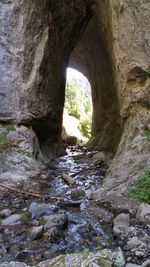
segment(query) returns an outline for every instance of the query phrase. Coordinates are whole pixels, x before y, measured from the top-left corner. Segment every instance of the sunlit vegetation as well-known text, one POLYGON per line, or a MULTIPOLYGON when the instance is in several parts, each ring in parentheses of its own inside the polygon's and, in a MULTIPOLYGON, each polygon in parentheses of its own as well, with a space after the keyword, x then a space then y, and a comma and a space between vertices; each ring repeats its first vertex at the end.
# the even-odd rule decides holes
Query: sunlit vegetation
POLYGON ((88 138, 90 138, 91 126, 92 107, 91 96, 85 91, 80 88, 75 79, 74 79, 67 81, 66 88, 65 108, 67 110, 69 115, 74 117, 78 119, 80 121, 79 125, 79 129, 82 135, 88 138))

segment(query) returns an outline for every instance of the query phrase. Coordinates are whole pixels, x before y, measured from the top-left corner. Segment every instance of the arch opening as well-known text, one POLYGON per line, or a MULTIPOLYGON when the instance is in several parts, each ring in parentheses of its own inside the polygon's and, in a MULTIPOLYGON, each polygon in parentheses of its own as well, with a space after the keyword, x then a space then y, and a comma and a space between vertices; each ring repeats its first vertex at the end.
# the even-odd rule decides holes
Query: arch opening
POLYGON ((87 142, 91 137, 92 112, 93 110, 92 106, 91 91, 91 86, 87 78, 80 72, 74 69, 68 67, 67 70, 66 81, 65 96, 65 100, 63 116, 63 128, 62 133, 63 131, 62 137, 64 142, 71 139, 67 139, 67 136, 72 136, 76 137, 79 142, 87 142))

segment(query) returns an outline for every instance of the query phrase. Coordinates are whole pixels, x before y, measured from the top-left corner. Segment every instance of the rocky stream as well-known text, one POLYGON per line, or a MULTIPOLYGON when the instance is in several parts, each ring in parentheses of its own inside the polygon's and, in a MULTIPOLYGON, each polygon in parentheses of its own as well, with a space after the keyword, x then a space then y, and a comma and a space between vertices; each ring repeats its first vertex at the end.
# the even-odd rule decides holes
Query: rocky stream
MULTIPOLYGON (((94 161, 92 156, 96 154, 96 151, 89 151, 83 147, 76 147, 67 149, 68 154, 58 159, 51 161, 43 172, 37 177, 31 179, 31 184, 26 185, 26 192, 31 191, 37 192, 42 198, 27 195, 6 189, 0 189, 0 266, 27 266, 22 264, 27 264, 31 266, 81 266, 80 262, 87 260, 82 266, 108 266, 126 266, 130 267, 138 264, 146 267, 150 266, 150 225, 146 222, 139 222, 135 216, 129 211, 114 210, 91 199, 90 194, 100 186, 106 174, 108 167, 108 163, 104 161, 94 161), (65 263, 62 264, 62 259, 60 255, 66 255, 65 263), (68 184, 65 177, 69 178, 72 181, 68 184), (21 262, 19 263, 11 263, 15 265, 9 265, 9 262, 21 262), (54 258, 58 259, 55 262, 54 258)), ((17 183, 16 190, 25 190, 23 183, 17 183)))

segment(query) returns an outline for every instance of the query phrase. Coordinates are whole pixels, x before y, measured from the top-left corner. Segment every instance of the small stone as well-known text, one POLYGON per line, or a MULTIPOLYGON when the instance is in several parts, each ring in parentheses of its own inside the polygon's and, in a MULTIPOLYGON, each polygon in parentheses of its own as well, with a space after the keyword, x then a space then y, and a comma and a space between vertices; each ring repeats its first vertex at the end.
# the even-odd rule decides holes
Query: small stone
POLYGON ((132 238, 127 242, 127 246, 129 249, 133 249, 137 248, 143 244, 143 243, 138 237, 134 237, 132 238))
POLYGON ((93 156, 92 159, 94 162, 98 162, 103 161, 106 159, 105 154, 103 152, 99 152, 93 156))
POLYGON ((43 225, 41 226, 36 226, 32 228, 29 238, 31 241, 36 240, 42 237, 43 235, 44 229, 43 225))
POLYGON ((55 215, 44 216, 44 220, 48 221, 47 222, 44 227, 46 230, 50 229, 54 227, 56 227, 60 229, 64 229, 67 225, 68 223, 68 219, 66 215, 64 214, 53 214, 55 215))
POLYGON ((86 194, 85 191, 79 188, 80 189, 73 190, 71 193, 71 199, 74 200, 79 200, 83 198, 83 196, 84 198, 86 194))
POLYGON ((138 257, 143 257, 144 256, 144 252, 142 251, 135 251, 135 255, 138 257))
POLYGON ((13 212, 9 209, 5 209, 0 212, 0 217, 5 218, 11 215, 12 213, 13 212))
POLYGON ((12 215, 11 215, 5 219, 4 218, 1 222, 2 225, 11 225, 20 224, 21 222, 22 215, 18 214, 14 214, 12 215))

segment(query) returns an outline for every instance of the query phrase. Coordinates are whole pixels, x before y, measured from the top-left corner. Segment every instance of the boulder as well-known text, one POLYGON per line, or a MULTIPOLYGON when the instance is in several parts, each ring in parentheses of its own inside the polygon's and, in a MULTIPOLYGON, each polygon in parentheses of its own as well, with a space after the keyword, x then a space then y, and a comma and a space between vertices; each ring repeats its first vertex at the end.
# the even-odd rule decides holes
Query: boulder
POLYGON ((150 224, 150 205, 143 203, 139 206, 136 216, 137 219, 143 222, 145 222, 150 224))
POLYGON ((132 250, 132 249, 136 249, 143 245, 143 243, 138 237, 134 237, 130 239, 127 243, 128 248, 132 250))
POLYGON ((128 230, 129 230, 130 224, 130 216, 131 215, 127 214, 121 213, 123 214, 120 214, 115 218, 113 222, 114 224, 113 231, 114 235, 118 236, 119 235, 125 235, 128 230))

